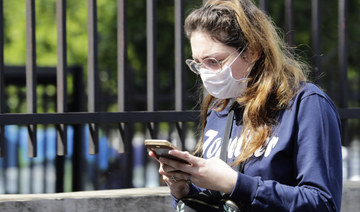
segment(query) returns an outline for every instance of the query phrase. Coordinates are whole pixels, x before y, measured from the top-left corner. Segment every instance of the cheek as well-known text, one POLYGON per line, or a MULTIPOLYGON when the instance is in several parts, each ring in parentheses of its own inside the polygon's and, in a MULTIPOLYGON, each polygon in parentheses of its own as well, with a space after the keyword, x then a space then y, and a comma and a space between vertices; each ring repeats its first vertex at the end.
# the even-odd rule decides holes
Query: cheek
POLYGON ((242 78, 243 78, 243 74, 239 71, 240 70, 234 67, 232 70, 232 75, 234 79, 238 80, 242 78))
POLYGON ((233 63, 231 67, 232 69, 232 74, 233 78, 238 80, 242 78, 246 77, 249 65, 241 58, 238 59, 238 60, 233 63))

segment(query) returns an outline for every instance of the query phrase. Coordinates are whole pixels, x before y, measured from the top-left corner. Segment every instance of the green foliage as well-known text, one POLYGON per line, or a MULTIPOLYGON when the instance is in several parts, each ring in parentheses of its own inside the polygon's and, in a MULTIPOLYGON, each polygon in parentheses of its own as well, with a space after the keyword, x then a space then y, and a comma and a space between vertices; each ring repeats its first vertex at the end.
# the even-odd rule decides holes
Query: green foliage
POLYGON ((14 1, 6 0, 3 1, 4 9, 4 28, 5 26, 4 33, 5 40, 4 51, 4 61, 6 65, 10 65, 17 64, 15 65, 25 64, 25 56, 26 36, 25 31, 26 33, 25 24, 26 17, 25 10, 25 0, 19 1, 14 1))
MULTIPOLYGON (((97 0, 98 25, 98 68, 101 85, 101 97, 107 101, 102 101, 102 111, 116 111, 117 75, 117 0, 97 0)), ((138 0, 136 1, 128 1, 127 15, 128 21, 128 53, 129 71, 133 79, 132 89, 136 94, 140 94, 139 98, 146 99, 147 44, 146 23, 146 0, 138 0)), ((157 0, 156 20, 157 28, 157 52, 155 56, 160 73, 159 84, 160 94, 169 95, 174 92, 174 1, 164 0, 157 0)), ((330 0, 322 2, 321 25, 322 69, 324 73, 321 84, 330 94, 333 99, 337 100, 338 80, 338 0, 330 0)), ((4 0, 5 32, 5 65, 25 65, 26 59, 26 19, 25 0, 4 0)), ((36 34, 37 66, 57 66, 57 45, 56 0, 36 0, 36 34)), ((83 67, 86 75, 87 69, 88 40, 87 31, 87 1, 81 0, 67 0, 67 56, 68 66, 79 65, 83 67)), ((294 1, 295 29, 295 51, 306 61, 311 64, 313 59, 311 31, 311 1, 294 1)), ((360 31, 357 26, 360 21, 358 13, 360 9, 360 0, 349 1, 348 28, 349 57, 348 72, 351 92, 358 95, 359 63, 357 57, 360 48, 353 48, 360 45, 360 31)), ((282 34, 286 35, 285 26, 284 0, 271 0, 269 4, 269 14, 280 29, 284 29, 282 34)), ((185 0, 185 10, 186 14, 201 4, 202 0, 185 0)), ((187 89, 190 93, 194 93, 196 80, 195 76, 189 74, 187 89)), ((191 57, 191 52, 187 38, 185 49, 186 58, 191 57)), ((13 109, 15 102, 22 104, 12 96, 8 101, 13 109)), ((175 105, 169 104, 162 104, 161 109, 172 109, 175 105)), ((133 106, 137 110, 147 109, 145 104, 133 106)), ((352 100, 352 105, 357 105, 359 96, 352 100)), ((72 83, 68 83, 68 90, 73 91, 72 83)))

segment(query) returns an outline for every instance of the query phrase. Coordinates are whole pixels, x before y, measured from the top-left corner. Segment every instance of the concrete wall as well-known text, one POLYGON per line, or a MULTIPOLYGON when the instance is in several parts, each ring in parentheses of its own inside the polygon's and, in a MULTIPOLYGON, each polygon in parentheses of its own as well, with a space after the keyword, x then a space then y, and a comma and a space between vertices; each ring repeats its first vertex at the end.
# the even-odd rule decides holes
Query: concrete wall
MULTIPOLYGON (((17 195, 0 195, 0 211, 3 212, 77 212, 87 211, 85 212, 100 212, 104 211, 109 212, 125 212, 129 211, 142 212, 158 212, 173 211, 172 206, 171 198, 167 187, 160 187, 156 188, 140 188, 132 189, 110 190, 99 191, 77 192, 53 194, 39 194, 17 195)), ((351 212, 360 211, 360 182, 345 182, 343 191, 342 212, 351 212)))
POLYGON ((39 194, 17 195, 0 195, 0 211, 3 212, 83 212, 125 212, 129 211, 140 212, 161 212, 172 211, 172 201, 167 187, 161 187, 157 188, 127 189, 113 190, 93 191, 50 194, 39 194))
POLYGON ((343 188, 342 205, 341 211, 344 212, 355 212, 360 211, 360 181, 356 181, 350 182, 351 181, 347 182, 344 182, 343 188))

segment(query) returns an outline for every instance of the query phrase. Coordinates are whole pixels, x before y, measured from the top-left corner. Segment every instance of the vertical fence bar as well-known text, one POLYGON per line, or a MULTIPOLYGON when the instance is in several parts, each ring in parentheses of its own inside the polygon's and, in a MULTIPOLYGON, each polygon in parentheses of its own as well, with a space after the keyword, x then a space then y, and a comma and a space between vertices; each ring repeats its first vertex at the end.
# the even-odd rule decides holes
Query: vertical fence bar
MULTIPOLYGON (((175 81, 175 110, 180 111, 184 109, 185 100, 184 95, 185 97, 185 82, 186 76, 185 78, 186 73, 184 70, 185 53, 184 52, 184 0, 174 0, 175 12, 175 81)), ((177 123, 177 127, 179 136, 182 144, 182 149, 185 149, 185 131, 183 123, 177 123)))
MULTIPOLYGON (((339 71, 339 108, 347 108, 348 104, 347 105, 348 97, 348 77, 347 73, 348 65, 348 45, 347 41, 348 35, 348 0, 339 0, 338 11, 338 49, 339 71)), ((349 142, 348 129, 348 124, 346 120, 342 120, 343 134, 343 144, 348 146, 349 142)))
POLYGON ((127 4, 127 0, 118 0, 118 4, 117 19, 118 17, 117 38, 118 45, 117 49, 118 73, 118 111, 121 112, 125 111, 126 88, 126 82, 127 58, 127 16, 126 12, 127 4))
POLYGON ((183 0, 174 0, 175 8, 175 108, 178 112, 179 111, 183 110, 184 105, 184 92, 185 82, 184 61, 185 61, 184 56, 184 4, 183 0))
POLYGON ((286 40, 289 45, 289 46, 293 47, 294 45, 294 1, 292 0, 285 0, 285 24, 286 40))
MULTIPOLYGON (((99 82, 97 66, 97 0, 88 0, 88 44, 89 46, 88 55, 88 108, 89 112, 99 112, 99 103, 98 99, 99 95, 99 82)), ((89 154, 98 154, 99 142, 98 138, 99 128, 98 124, 89 123, 89 127, 90 131, 89 144, 89 154)))
MULTIPOLYGON (((118 65, 118 111, 121 112, 129 110, 129 84, 130 75, 127 69, 127 22, 127 0, 118 0, 118 7, 117 16, 118 20, 117 35, 117 49, 118 53, 117 57, 118 65)), ((125 187, 132 187, 133 171, 133 160, 132 135, 132 128, 131 124, 127 123, 119 123, 119 129, 123 144, 124 144, 124 148, 119 148, 119 152, 124 151, 126 156, 126 169, 127 173, 124 177, 124 181, 125 187)))
MULTIPOLYGON (((57 70, 57 112, 62 113, 67 112, 67 56, 66 49, 67 51, 66 44, 66 0, 57 0, 56 4, 57 26, 57 55, 58 59, 57 70)), ((57 155, 67 155, 67 126, 63 124, 57 125, 57 155)))
MULTIPOLYGON (((84 139, 84 126, 79 124, 72 125, 74 130, 73 139, 74 143, 73 144, 73 153, 72 160, 73 168, 72 166, 73 174, 72 173, 73 188, 72 186, 73 191, 83 191, 85 187, 85 178, 84 169, 85 159, 84 154, 85 150, 84 139)), ((80 112, 84 111, 85 103, 85 93, 84 76, 82 68, 77 68, 73 69, 73 90, 72 99, 72 105, 70 105, 69 111, 80 112)), ((64 159, 64 157, 56 157, 60 158, 64 159)))
MULTIPOLYGON (((127 11, 126 13, 127 7, 127 0, 118 0, 117 3, 117 45, 117 60, 118 64, 117 68, 118 92, 117 100, 118 106, 118 111, 123 112, 129 109, 127 106, 129 97, 127 99, 128 90, 127 86, 128 86, 129 75, 127 71, 127 11)), ((128 131, 124 129, 129 126, 128 124, 120 123, 119 128, 120 133, 124 146, 128 145, 127 139, 128 131)), ((119 152, 124 153, 124 148, 119 148, 119 152)), ((126 150, 129 147, 125 147, 126 150)), ((133 150, 131 148, 128 150, 133 150)))
POLYGON ((347 94, 348 92, 347 87, 348 83, 347 74, 347 68, 348 64, 347 62, 348 56, 347 35, 348 34, 347 29, 347 0, 339 0, 339 7, 338 28, 338 44, 339 68, 340 90, 340 96, 339 101, 340 99, 339 106, 343 108, 348 106, 347 105, 347 101, 348 97, 347 94))
MULTIPOLYGON (((47 177, 49 172, 48 171, 48 167, 49 161, 47 156, 47 146, 48 142, 47 131, 49 129, 48 125, 44 125, 44 136, 42 144, 41 143, 43 152, 42 153, 44 156, 42 164, 42 173, 44 177, 43 176, 42 185, 43 183, 42 193, 47 193, 47 177)), ((44 92, 41 94, 41 98, 45 101, 42 102, 43 111, 46 113, 50 112, 49 111, 49 102, 51 102, 51 96, 46 93, 48 92, 44 92)))
POLYGON ((146 4, 147 10, 147 107, 148 111, 155 111, 158 107, 157 103, 158 98, 157 94, 158 92, 158 88, 159 80, 157 66, 157 59, 156 36, 157 31, 156 26, 156 0, 147 0, 147 6, 146 4))
POLYGON ((313 59, 313 68, 314 82, 316 83, 320 83, 320 78, 322 70, 322 67, 321 62, 322 64, 321 55, 321 1, 319 0, 312 0, 312 39, 313 59))
MULTIPOLYGON (((156 6, 157 0, 147 0, 146 8, 147 12, 146 16, 147 16, 146 20, 147 36, 147 111, 154 111, 158 109, 158 102, 159 80, 159 73, 157 69, 157 59, 156 36, 157 31, 156 22, 156 6)), ((156 131, 157 125, 150 123, 149 122, 148 127, 151 137, 156 137, 156 131)))
POLYGON ((268 0, 259 0, 259 8, 265 12, 268 13, 269 9, 269 5, 268 0))
MULTIPOLYGON (((66 0, 57 0, 56 3, 57 30, 57 57, 58 61, 56 73, 57 77, 56 79, 57 91, 57 112, 67 112, 67 79, 66 70, 67 66, 66 33, 66 0)), ((57 155, 62 156, 67 154, 67 126, 63 124, 56 125, 57 131, 57 155)), ((65 176, 64 161, 65 161, 64 157, 56 157, 56 192, 64 192, 64 174, 65 176)), ((73 188, 77 186, 74 184, 73 188)))
MULTIPOLYGON (((27 111, 29 113, 37 113, 37 106, 36 102, 37 98, 36 91, 36 87, 37 83, 36 78, 36 53, 35 30, 36 32, 35 25, 35 0, 26 0, 26 85, 27 93, 26 91, 27 111)), ((29 137, 28 148, 28 153, 29 157, 36 157, 37 155, 36 129, 37 129, 36 125, 29 125, 28 128, 29 137)))
MULTIPOLYGON (((118 95, 117 97, 118 111, 121 112, 125 111, 126 89, 126 82, 127 58, 127 17, 126 12, 127 4, 127 0, 118 0, 117 3, 117 60, 117 67, 118 95)), ((119 131, 122 139, 123 145, 126 145, 125 136, 126 130, 124 130, 124 124, 120 123, 119 126, 119 131)), ((123 152, 122 148, 119 148, 118 152, 123 152)))
MULTIPOLYGON (((3 0, 0 0, 0 114, 5 113, 5 90, 4 92, 5 87, 4 82, 5 84, 4 76, 5 78, 4 69, 4 30, 3 7, 3 0)), ((4 157, 5 137, 5 129, 4 125, 0 125, 0 157, 4 157)))

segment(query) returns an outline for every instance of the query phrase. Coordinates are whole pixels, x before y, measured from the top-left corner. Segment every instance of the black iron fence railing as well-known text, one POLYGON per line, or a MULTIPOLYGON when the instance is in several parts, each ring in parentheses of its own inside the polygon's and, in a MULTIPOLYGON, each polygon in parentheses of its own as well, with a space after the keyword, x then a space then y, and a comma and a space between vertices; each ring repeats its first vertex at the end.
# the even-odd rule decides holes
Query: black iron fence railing
MULTIPOLYGON (((147 86, 145 103, 147 111, 133 111, 133 105, 135 93, 131 86, 128 58, 128 25, 127 6, 132 2, 125 0, 117 0, 117 112, 101 112, 100 105, 100 92, 98 62, 98 55, 97 0, 88 0, 88 37, 87 90, 87 101, 85 99, 83 74, 79 75, 74 84, 81 94, 73 93, 71 99, 68 95, 67 78, 70 72, 67 62, 67 22, 66 18, 67 10, 66 0, 56 0, 57 40, 57 62, 56 75, 47 75, 37 66, 36 43, 36 21, 35 0, 26 0, 26 57, 25 76, 20 76, 21 68, 6 69, 4 62, 4 0, 0 0, 0 157, 7 157, 6 151, 5 126, 12 125, 27 126, 28 132, 28 157, 37 157, 37 130, 39 125, 55 125, 57 132, 57 153, 59 157, 57 161, 58 171, 57 178, 64 174, 64 160, 59 156, 66 156, 68 152, 67 125, 78 126, 88 126, 89 154, 97 154, 99 150, 99 138, 100 124, 117 124, 120 137, 124 144, 126 165, 125 187, 132 187, 134 161, 132 143, 134 135, 134 124, 139 123, 145 124, 150 137, 157 137, 160 122, 165 122, 174 124, 184 149, 185 147, 186 122, 199 122, 199 111, 184 110, 189 94, 186 88, 188 78, 184 63, 185 55, 185 46, 183 26, 185 14, 186 0, 174 0, 174 47, 170 48, 174 53, 175 57, 174 66, 174 110, 164 111, 159 111, 159 100, 162 96, 159 92, 159 70, 157 62, 157 34, 158 28, 156 20, 157 14, 157 0, 146 0, 146 39, 147 86), (56 113, 38 113, 37 106, 37 85, 45 83, 56 84, 56 113), (8 113, 6 103, 7 99, 6 86, 16 84, 20 85, 22 81, 26 87, 26 113, 8 113), (69 107, 70 102, 79 105, 77 109, 69 107), (87 111, 83 111, 86 104, 82 101, 87 103, 87 111)), ((344 145, 348 145, 351 139, 347 119, 360 119, 360 108, 348 108, 349 95, 351 95, 348 86, 348 0, 338 0, 338 92, 329 94, 337 100, 340 115, 343 120, 344 128, 344 145)), ((321 28, 322 6, 320 0, 311 0, 311 42, 313 54, 312 61, 314 81, 318 82, 323 72, 322 65, 322 34, 321 28)), ((284 0, 285 13, 284 22, 287 41, 291 46, 295 46, 295 19, 294 0, 284 0)), ((80 190, 84 189, 79 176, 84 175, 79 171, 81 163, 73 166, 73 190, 80 190)), ((270 0, 258 0, 259 7, 270 14, 270 0)), ((63 180, 58 180, 56 192, 63 191, 64 184, 63 180)), ((74 152, 74 161, 79 160, 78 155, 74 152)), ((326 86, 328 82, 320 82, 326 86)), ((79 138, 74 137, 74 143, 79 138)), ((79 146, 74 149, 83 148, 79 146)))

